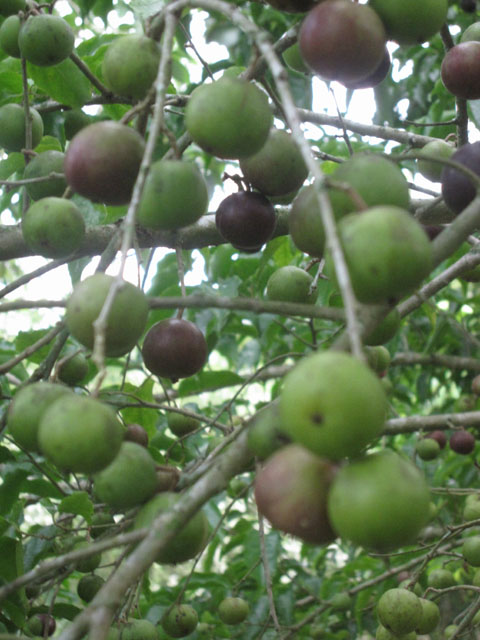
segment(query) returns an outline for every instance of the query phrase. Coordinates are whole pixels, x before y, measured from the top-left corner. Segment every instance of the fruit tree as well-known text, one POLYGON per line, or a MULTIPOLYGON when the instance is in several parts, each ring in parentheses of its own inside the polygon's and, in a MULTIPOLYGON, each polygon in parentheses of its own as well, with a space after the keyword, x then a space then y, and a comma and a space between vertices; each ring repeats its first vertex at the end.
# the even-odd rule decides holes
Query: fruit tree
POLYGON ((0 0, 0 640, 21 637, 104 640, 220 639, 437 640, 480 637, 480 319, 480 15, 474 0, 67 0, 0 0))

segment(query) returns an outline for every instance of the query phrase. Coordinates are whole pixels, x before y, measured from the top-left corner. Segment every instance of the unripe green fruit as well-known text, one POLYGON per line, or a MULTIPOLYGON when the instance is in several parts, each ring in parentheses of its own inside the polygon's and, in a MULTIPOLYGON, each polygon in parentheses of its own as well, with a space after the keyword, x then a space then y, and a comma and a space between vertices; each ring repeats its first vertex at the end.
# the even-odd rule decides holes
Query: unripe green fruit
POLYGON ((438 605, 433 601, 422 598, 419 598, 422 608, 422 616, 416 628, 416 632, 420 634, 425 634, 430 633, 436 629, 440 621, 440 611, 438 605))
POLYGON ((225 77, 213 83, 201 85, 192 93, 185 111, 185 125, 193 140, 204 150, 221 158, 232 159, 247 157, 259 151, 267 139, 273 121, 273 117, 266 94, 255 85, 241 79, 225 77))
POLYGON ((337 593, 330 599, 329 603, 334 611, 347 611, 351 609, 352 605, 352 599, 350 595, 346 593, 337 593))
POLYGON ((426 178, 434 182, 441 182, 441 176, 445 164, 441 163, 433 162, 427 159, 422 159, 422 155, 429 155, 441 159, 449 159, 455 151, 455 147, 441 140, 436 140, 428 143, 423 147, 419 153, 418 163, 417 164, 419 172, 426 178))
POLYGON ((169 412, 167 416, 167 420, 168 426, 172 433, 178 437, 181 437, 188 434, 200 427, 200 422, 196 418, 186 415, 178 413, 169 412))
POLYGON ((138 211, 137 220, 142 226, 157 230, 170 230, 180 228, 195 223, 206 211, 208 204, 208 192, 206 182, 197 166, 192 163, 175 160, 163 160, 153 164, 148 175, 138 211))
MULTIPOLYGON (((52 173, 64 173, 64 153, 54 150, 48 150, 37 155, 32 159, 26 167, 24 173, 24 179, 30 179, 34 178, 45 177, 52 173)), ((37 200, 48 197, 61 197, 66 189, 67 185, 65 178, 54 178, 44 182, 32 183, 26 185, 27 192, 33 200, 37 200)))
POLYGON ((395 588, 387 591, 382 595, 377 605, 377 614, 382 625, 391 632, 397 635, 409 633, 415 630, 421 621, 422 615, 422 606, 418 597, 413 593, 405 589, 395 588))
POLYGON ((61 385, 44 382, 37 382, 22 388, 18 391, 9 407, 7 418, 7 426, 10 433, 18 444, 29 451, 39 452, 38 431, 40 420, 47 409, 60 397, 71 394, 70 390, 61 385))
POLYGON ((437 441, 431 438, 425 438, 420 440, 416 444, 415 449, 417 454, 422 460, 427 461, 437 458, 441 450, 440 446, 437 441))
POLYGON ((87 126, 92 123, 92 118, 93 117, 89 116, 80 109, 73 109, 66 112, 64 122, 65 138, 70 141, 79 131, 87 126))
POLYGON ((370 6, 378 13, 386 28, 389 38, 400 44, 420 44, 428 40, 440 30, 447 16, 448 0, 369 0, 370 6))
POLYGON ((280 431, 279 424, 279 417, 277 405, 271 405, 258 412, 248 430, 248 447, 252 454, 260 460, 264 460, 276 451, 290 442, 289 438, 280 431))
POLYGON ((24 10, 26 6, 26 0, 2 0, 0 7, 0 15, 8 16, 14 14, 16 14, 20 11, 24 10))
MULTIPOLYGON (((20 151, 26 146, 25 135, 26 130, 25 123, 25 112, 23 107, 18 104, 9 103, 0 107, 0 147, 3 147, 5 151, 20 151)), ((39 113, 35 109, 31 108, 29 110, 32 121, 32 150, 38 145, 42 138, 44 129, 42 119, 39 113)))
POLYGON ((300 73, 304 74, 311 73, 308 67, 305 63, 301 55, 299 46, 298 41, 285 50, 282 54, 285 63, 292 69, 300 73))
POLYGON ((102 71, 106 85, 116 94, 137 100, 143 99, 152 85, 156 77, 160 58, 160 52, 158 44, 152 39, 143 35, 127 35, 118 38, 108 47, 102 62, 102 71))
POLYGON ((247 181, 256 189, 267 196, 278 196, 285 195, 299 189, 303 184, 308 175, 308 170, 303 159, 301 152, 297 146, 292 135, 283 130, 272 129, 263 147, 256 153, 240 161, 240 167, 247 181))
POLYGON ((42 14, 29 17, 20 29, 18 44, 23 57, 31 63, 37 66, 52 66, 58 64, 70 56, 73 50, 75 36, 70 26, 63 18, 49 14, 42 14))
POLYGON ((476 495, 472 495, 467 498, 464 508, 463 513, 463 519, 466 521, 480 519, 480 498, 476 495))
POLYGON ((293 201, 290 212, 288 221, 290 234, 295 245, 298 249, 312 256, 321 258, 323 256, 325 244, 325 233, 316 196, 316 190, 313 185, 309 185, 302 188, 293 201))
MULTIPOLYGON (((77 571, 84 573, 90 573, 99 567, 102 557, 102 553, 96 553, 96 554, 88 556, 76 561, 75 567, 77 571)), ((81 541, 74 546, 74 551, 90 548, 91 543, 87 541, 81 541)))
POLYGON ((88 603, 92 601, 95 596, 105 583, 104 579, 97 575, 90 574, 82 577, 79 581, 77 585, 77 594, 84 602, 88 603))
POLYGON ((120 633, 121 640, 158 640, 159 636, 157 628, 153 623, 146 619, 133 619, 126 623, 121 629, 121 635, 120 633))
POLYGON ((95 539, 101 536, 110 530, 115 525, 115 521, 113 517, 110 513, 104 512, 98 512, 93 515, 91 524, 90 533, 91 538, 95 539))
POLYGON ((154 461, 146 449, 137 443, 124 441, 119 452, 113 462, 94 477, 94 491, 100 501, 105 503, 115 510, 125 510, 140 504, 152 497, 157 487, 157 481, 154 461))
POLYGON ((466 562, 472 566, 480 567, 480 536, 473 536, 464 540, 462 550, 462 554, 466 562))
POLYGON ((192 633, 197 628, 198 622, 198 616, 195 610, 192 606, 183 604, 174 605, 169 609, 163 617, 161 623, 163 630, 170 636, 174 638, 182 638, 192 633))
POLYGON ((456 583, 454 576, 452 572, 446 569, 439 569, 431 571, 428 575, 427 582, 428 586, 438 589, 442 589, 450 587, 455 585, 456 583))
POLYGON ((373 346, 377 346, 382 345, 389 341, 397 332, 400 326, 401 318, 398 310, 395 308, 386 316, 376 328, 365 337, 364 342, 366 345, 373 346))
POLYGON ((388 551, 413 542, 421 529, 428 522, 430 496, 428 486, 423 475, 416 466, 389 449, 353 461, 339 470, 332 483, 328 498, 328 512, 332 526, 339 536, 365 548, 381 551, 388 551))
POLYGON ((318 295, 318 291, 316 287, 312 290, 313 278, 308 272, 298 267, 290 265, 279 268, 271 275, 267 283, 266 293, 269 300, 296 303, 314 304, 318 295))
MULTIPOLYGON (((208 534, 208 521, 203 511, 198 511, 183 527, 173 539, 158 554, 155 561, 161 564, 176 564, 193 558, 202 550, 208 534)), ((166 511, 178 501, 179 495, 171 492, 164 492, 157 495, 141 508, 136 517, 134 525, 134 529, 139 529, 145 527, 150 527, 155 518, 162 513, 166 511)))
POLYGON ((367 358, 368 365, 373 369, 376 373, 381 374, 385 373, 389 366, 391 361, 391 357, 389 352, 387 348, 381 345, 373 347, 365 347, 365 351, 367 358))
POLYGON ((58 379, 70 386, 75 386, 81 382, 87 375, 89 368, 88 361, 84 354, 79 352, 70 357, 68 354, 64 357, 68 358, 63 361, 58 368, 57 375, 58 373, 58 379))
POLYGON ((18 38, 21 25, 20 18, 16 15, 12 15, 5 19, 0 28, 0 47, 10 56, 16 58, 20 58, 21 54, 18 43, 18 38))
POLYGON ((280 398, 280 429, 294 441, 306 447, 318 455, 334 460, 357 455, 381 433, 385 418, 387 403, 384 390, 376 375, 363 363, 346 353, 334 352, 320 352, 306 357, 286 376, 280 398))
POLYGON ((235 625, 239 624, 245 620, 249 613, 249 605, 247 601, 242 598, 236 597, 226 597, 219 605, 218 610, 218 614, 223 623, 230 625, 235 625))
POLYGON ((50 258, 59 258, 71 256, 82 244, 85 234, 85 224, 82 214, 72 201, 55 197, 46 197, 32 204, 24 215, 22 222, 22 232, 25 242, 31 250, 42 256, 50 258))
POLYGON ((417 635, 415 631, 410 632, 405 634, 398 635, 392 633, 382 625, 379 625, 376 632, 376 637, 375 635, 376 640, 417 640, 417 635))
POLYGON ((480 41, 480 22, 475 22, 467 27, 461 36, 460 41, 461 42, 476 41, 480 41))
MULTIPOLYGON (((149 310, 147 298, 141 289, 128 282, 123 282, 114 299, 107 320, 105 352, 107 356, 121 356, 131 351, 144 331, 149 310)), ((103 273, 96 273, 77 284, 67 302, 65 318, 68 329, 79 342, 91 350, 94 344, 94 331, 93 324, 101 312, 110 288, 114 282, 114 278, 103 273)))
POLYGON ((446 627, 445 626, 444 632, 443 630, 445 640, 449 640, 458 629, 458 625, 453 624, 446 627))
POLYGON ((62 470, 89 474, 97 472, 109 465, 120 449, 123 437, 123 429, 114 412, 111 408, 92 398, 80 396, 70 393, 56 401, 44 412, 38 430, 38 441, 40 449, 47 459, 62 470))

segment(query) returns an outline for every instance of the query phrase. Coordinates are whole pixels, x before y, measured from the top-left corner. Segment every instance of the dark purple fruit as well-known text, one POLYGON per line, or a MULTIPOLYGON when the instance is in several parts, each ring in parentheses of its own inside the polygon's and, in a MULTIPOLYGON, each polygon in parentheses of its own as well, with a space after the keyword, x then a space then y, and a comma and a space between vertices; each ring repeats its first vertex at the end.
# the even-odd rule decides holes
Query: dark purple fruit
POLYGON ((463 429, 453 433, 450 438, 449 444, 451 449, 457 453, 464 455, 471 453, 475 447, 475 439, 473 435, 469 432, 463 429))
POLYGON ((299 35, 300 52, 305 61, 314 72, 328 80, 337 80, 341 82, 358 82, 369 76, 378 68, 384 57, 386 38, 386 33, 382 22, 375 11, 371 7, 344 0, 325 0, 311 10, 304 20, 299 35))
POLYGON ((54 618, 50 615, 45 613, 37 613, 30 618, 27 622, 27 629, 33 634, 37 636, 44 637, 53 635, 56 629, 56 622, 54 618))
POLYGON ((144 140, 133 128, 111 121, 101 121, 83 128, 71 141, 66 152, 64 165, 67 182, 75 192, 95 202, 99 202, 109 205, 122 205, 128 203, 137 177, 144 151, 144 140))
POLYGON ((258 193, 242 191, 229 196, 221 202, 216 213, 216 225, 221 235, 235 247, 240 250, 258 250, 264 243, 270 239, 275 227, 276 220, 274 208, 268 199, 258 193))
POLYGON ((431 241, 433 240, 443 231, 444 227, 440 225, 421 225, 425 232, 428 236, 431 241))
POLYGON ((472 41, 467 41, 454 46, 447 52, 442 62, 441 69, 441 77, 444 84, 448 91, 456 97, 471 100, 480 98, 480 42, 472 41))
POLYGON ((283 11, 290 13, 304 13, 308 11, 314 7, 316 3, 315 0, 267 0, 268 4, 277 9, 283 11))
MULTIPOLYGON (((458 214, 471 203, 476 194, 476 188, 470 179, 464 174, 450 166, 446 166, 443 170, 442 175, 442 193, 446 204, 451 211, 458 214)), ((480 177, 480 142, 466 144, 462 146, 451 156, 451 160, 463 165, 470 169, 480 177)))
POLYGON ((429 433, 425 436, 427 438, 431 438, 437 441, 441 449, 445 448, 447 442, 447 438, 445 432, 440 430, 436 430, 429 433))
POLYGON ((391 59, 388 50, 385 48, 384 56, 376 69, 364 79, 354 82, 343 82, 344 86, 349 89, 356 89, 373 88, 383 81, 389 73, 391 65, 391 59))
POLYGON ((140 424, 131 423, 126 426, 126 432, 125 430, 124 440, 136 443, 147 448, 149 439, 146 431, 140 424))
POLYGON ((182 319, 171 318, 159 322, 152 326, 145 338, 142 349, 144 364, 149 371, 160 377, 170 378, 174 380, 191 376, 201 370, 207 359, 208 348, 203 334, 193 323, 182 319))
POLYGON ((464 11, 468 13, 472 13, 476 11, 476 0, 460 0, 460 8, 464 11))

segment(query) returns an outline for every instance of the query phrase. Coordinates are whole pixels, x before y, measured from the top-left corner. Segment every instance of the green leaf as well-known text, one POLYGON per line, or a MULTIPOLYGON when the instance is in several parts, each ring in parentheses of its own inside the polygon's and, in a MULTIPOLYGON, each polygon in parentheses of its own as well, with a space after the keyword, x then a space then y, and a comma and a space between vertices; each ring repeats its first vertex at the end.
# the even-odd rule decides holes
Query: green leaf
POLYGON ((23 171, 25 165, 25 161, 23 156, 21 153, 13 152, 8 155, 8 157, 0 162, 0 180, 6 180, 15 173, 19 171, 23 171))
POLYGON ((46 151, 53 150, 62 152, 63 150, 61 145, 58 139, 49 135, 45 135, 35 149, 36 153, 41 153, 46 151))
POLYGON ((234 372, 226 370, 228 371, 204 371, 194 376, 185 379, 181 381, 178 387, 178 392, 180 396, 185 396, 195 392, 200 392, 205 390, 218 389, 243 383, 243 378, 234 372))
POLYGON ((79 608, 73 605, 61 602, 61 603, 57 602, 53 607, 52 611, 52 615, 56 617, 72 621, 73 619, 83 611, 79 608))
POLYGON ((84 491, 78 491, 64 498, 60 503, 58 509, 59 513, 70 513, 82 516, 90 525, 91 523, 94 510, 93 504, 89 497, 88 493, 84 491))
POLYGON ((89 81, 86 77, 69 58, 59 64, 49 67, 39 67, 28 63, 28 73, 36 85, 52 99, 72 107, 81 107, 90 99, 92 92, 91 86, 89 81))
MULTIPOLYGON (((26 470, 21 469, 17 469, 4 476, 3 483, 0 487, 0 514, 5 515, 9 512, 13 505, 17 502, 19 493, 20 493, 22 484, 28 473, 26 470)), ((0 568, 0 576, 3 575, 0 568)))

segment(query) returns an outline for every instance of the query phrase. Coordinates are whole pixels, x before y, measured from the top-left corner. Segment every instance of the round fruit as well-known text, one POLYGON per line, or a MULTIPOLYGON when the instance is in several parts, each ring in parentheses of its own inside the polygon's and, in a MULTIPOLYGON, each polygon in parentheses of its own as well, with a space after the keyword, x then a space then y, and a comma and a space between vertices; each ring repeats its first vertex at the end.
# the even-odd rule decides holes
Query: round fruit
POLYGON ((468 496, 463 510, 463 520, 468 521, 480 519, 480 497, 475 494, 468 496))
POLYGON ((395 308, 384 318, 378 326, 365 337, 364 342, 366 345, 373 346, 379 346, 389 341, 397 332, 400 326, 401 318, 399 311, 395 308))
POLYGON ((308 14, 302 24, 299 34, 299 45, 303 59, 313 71, 327 80, 337 80, 341 82, 355 82, 365 78, 375 71, 384 57, 386 37, 385 30, 379 17, 370 7, 353 3, 346 0, 326 0, 314 7, 308 14))
POLYGON ((174 318, 169 318, 152 325, 146 336, 142 348, 142 355, 146 368, 155 375, 175 380, 193 375, 201 370, 207 361, 208 347, 202 332, 192 323, 186 320, 174 318))
POLYGON ((0 5, 0 15, 8 16, 13 14, 17 14, 19 11, 23 11, 26 7, 26 0, 2 0, 2 2, 0 5))
POLYGON ((340 469, 332 483, 328 498, 328 512, 332 526, 339 536, 368 549, 387 551, 411 543, 428 520, 430 498, 428 486, 423 475, 417 467, 391 450, 385 450, 357 460, 340 469))
POLYGON ((81 245, 85 236, 85 222, 79 209, 72 201, 55 197, 46 197, 32 204, 26 212, 22 220, 22 233, 26 244, 35 253, 48 258, 63 258, 74 254, 81 245))
MULTIPOLYGON (((131 351, 144 331, 149 310, 148 301, 142 290, 130 283, 124 281, 116 294, 107 320, 105 350, 107 356, 121 356, 131 351)), ((67 303, 65 318, 68 329, 79 342, 91 350, 94 344, 94 329, 93 324, 100 314, 109 290, 115 279, 111 276, 99 272, 87 278, 76 285, 67 303)))
POLYGON ((270 239, 275 228, 276 220, 275 211, 269 200, 259 193, 242 191, 233 194, 221 201, 216 213, 216 226, 221 235, 236 248, 240 250, 259 250, 263 244, 270 239))
MULTIPOLYGON (((26 167, 24 173, 24 179, 30 179, 34 178, 45 177, 53 173, 64 173, 64 153, 54 150, 49 150, 35 156, 26 167)), ((66 189, 67 185, 65 178, 54 178, 44 182, 32 183, 26 185, 26 189, 29 195, 33 200, 37 200, 48 197, 61 197, 66 189)))
POLYGON ((422 460, 427 461, 437 458, 440 453, 441 449, 439 444, 434 439, 430 438, 425 438, 418 441, 415 448, 417 454, 422 460))
POLYGON ((264 460, 291 441, 283 434, 279 428, 279 423, 278 406, 274 404, 261 409, 256 415, 248 430, 248 447, 252 454, 260 460, 264 460))
POLYGON ((57 372, 58 378, 62 382, 71 386, 75 386, 86 378, 89 368, 88 361, 83 353, 74 353, 74 355, 66 355, 62 363, 58 368, 57 372))
POLYGON ((92 123, 92 118, 93 117, 89 116, 80 109, 73 109, 66 112, 64 122, 65 138, 70 141, 79 131, 87 126, 92 123))
POLYGON ((364 363, 345 353, 331 351, 313 354, 306 357, 286 375, 280 397, 280 429, 295 441, 319 455, 334 460, 357 455, 382 432, 386 414, 387 402, 384 390, 378 378, 364 363))
POLYGON ((108 205, 121 205, 129 203, 144 152, 144 141, 140 134, 131 127, 113 121, 100 121, 92 124, 80 130, 70 143, 65 156, 65 173, 68 184, 77 193, 95 202, 101 202, 108 205))
POLYGON ((18 37, 21 25, 20 18, 16 15, 12 15, 6 18, 0 27, 0 46, 8 55, 16 58, 20 58, 21 54, 18 43, 18 37))
POLYGON ((7 426, 10 433, 18 444, 29 451, 40 452, 37 438, 39 425, 41 419, 43 415, 53 402, 62 397, 71 393, 70 390, 61 385, 44 382, 37 382, 24 387, 19 390, 14 397, 13 401, 10 405, 7 415, 7 426))
POLYGON ((182 638, 192 633, 197 628, 198 622, 198 616, 195 610, 192 606, 183 604, 176 604, 169 608, 166 613, 162 618, 161 623, 163 630, 170 636, 174 638, 182 638))
POLYGON ((44 413, 40 421, 38 432, 38 442, 40 449, 47 459, 62 470, 89 474, 97 472, 109 465, 119 451, 123 437, 123 429, 114 412, 111 408, 90 397, 79 396, 70 393, 54 401, 44 413))
POLYGON ((121 640, 158 640, 159 636, 157 628, 153 623, 146 619, 133 619, 128 622, 122 627, 120 636, 121 640))
POLYGON ((173 491, 178 483, 179 478, 180 474, 178 469, 176 467, 169 465, 163 465, 161 466, 157 466, 156 472, 157 482, 157 488, 156 490, 158 493, 168 491, 173 491))
MULTIPOLYGON (((88 556, 76 561, 76 569, 83 573, 90 573, 97 569, 101 563, 102 557, 102 553, 98 553, 88 556)), ((87 541, 81 541, 75 545, 73 550, 76 551, 89 548, 91 545, 91 543, 87 541)))
POLYGON ((140 425, 133 423, 126 425, 126 430, 124 436, 125 441, 133 442, 146 448, 148 445, 149 439, 147 431, 140 425))
POLYGON ((92 518, 90 530, 90 535, 93 540, 101 536, 112 528, 112 526, 115 526, 115 521, 112 515, 109 513, 102 511, 94 514, 92 518))
POLYGON ((441 449, 445 448, 447 442, 447 438, 444 431, 436 430, 425 435, 425 438, 431 438, 437 441, 441 449))
POLYGON ((377 12, 384 24, 389 38, 400 44, 420 44, 428 40, 440 30, 446 19, 448 6, 448 0, 369 0, 370 6, 377 12))
POLYGON ((461 42, 476 41, 480 41, 480 22, 475 22, 467 27, 461 36, 460 41, 461 42))
POLYGON ((153 496, 157 487, 157 480, 154 460, 143 446, 133 442, 123 441, 119 452, 110 465, 103 469, 94 479, 94 491, 99 500, 115 510, 125 510, 140 504, 144 502, 153 496))
POLYGON ((332 463, 312 453, 303 447, 296 444, 290 444, 271 455, 256 476, 255 485, 255 498, 259 512, 266 517, 273 527, 313 544, 321 544, 332 541, 335 537, 327 517, 327 494, 337 467, 332 463))
POLYGON ((362 79, 354 82, 343 82, 344 86, 348 89, 354 90, 358 89, 373 88, 380 84, 388 75, 391 67, 391 59, 387 48, 385 47, 383 58, 374 71, 362 79))
POLYGON ((391 633, 391 632, 381 625, 379 625, 376 632, 375 636, 376 640, 417 640, 417 634, 413 631, 406 634, 399 635, 391 633))
POLYGON ((465 561, 472 566, 476 567, 480 567, 480 536, 473 536, 464 540, 462 550, 462 554, 465 561))
MULTIPOLYGON (((25 139, 26 133, 24 108, 18 104, 9 103, 0 107, 0 147, 3 147, 5 151, 20 151, 27 146, 25 139)), ((32 119, 32 150, 38 145, 42 138, 44 129, 43 125, 43 121, 39 113, 34 109, 30 107, 29 112, 32 119)))
MULTIPOLYGON (((359 214, 350 214, 340 220, 338 228, 354 292, 359 301, 368 304, 387 302, 391 303, 413 291, 429 273, 432 267, 433 257, 431 244, 420 224, 405 210, 392 206, 377 206, 359 214)), ((327 254, 327 271, 334 276, 334 268, 331 255, 327 254)))
POLYGON ((382 625, 388 630, 397 635, 409 633, 415 630, 421 620, 422 614, 422 606, 419 599, 415 594, 408 590, 399 588, 395 588, 387 591, 382 595, 377 605, 377 614, 382 625))
POLYGON ((266 293, 269 300, 296 303, 301 303, 314 304, 319 293, 315 287, 312 291, 313 277, 304 270, 295 266, 284 266, 276 270, 270 277, 267 283, 266 293))
POLYGON ((452 624, 445 627, 444 632, 443 630, 445 640, 449 640, 457 631, 459 627, 455 624, 452 624))
POLYGON ((420 621, 416 628, 416 632, 420 634, 428 634, 435 630, 440 621, 440 611, 438 605, 430 600, 419 598, 422 608, 422 613, 420 621))
POLYGON ((434 182, 440 182, 444 165, 427 159, 423 159, 422 156, 431 156, 440 159, 449 159, 455 151, 455 148, 450 144, 441 140, 435 140, 428 143, 420 150, 418 160, 418 171, 426 178, 434 182))
MULTIPOLYGON (((174 564, 187 561, 193 558, 203 549, 208 533, 208 521, 203 511, 198 511, 182 528, 178 533, 158 554, 155 561, 161 564, 174 564)), ((135 519, 134 528, 138 529, 146 527, 150 528, 155 518, 172 507, 178 500, 178 494, 170 492, 164 492, 157 495, 141 508, 135 519)))
POLYGON ((308 67, 305 63, 301 55, 299 44, 300 43, 296 42, 286 49, 282 54, 283 59, 286 64, 292 69, 302 74, 309 73, 308 67))
POLYGON ((441 77, 444 84, 448 91, 458 98, 462 98, 468 100, 474 100, 480 98, 480 83, 477 81, 480 73, 480 42, 474 41, 468 41, 454 46, 447 51, 441 65, 441 77))
POLYGON ((78 582, 77 585, 77 593, 81 600, 87 603, 91 602, 101 588, 105 584, 105 580, 99 576, 92 574, 83 576, 78 582))
POLYGON ((52 636, 56 629, 56 622, 54 618, 50 615, 46 613, 37 613, 28 620, 26 625, 29 632, 35 636, 46 637, 52 636))
MULTIPOLYGON (((469 205, 476 195, 476 188, 469 178, 465 175, 452 167, 446 166, 442 172, 442 193, 445 203, 453 213, 458 214, 469 205)), ((462 146, 452 155, 450 159, 465 166, 480 177, 480 142, 466 144, 462 146)))
POLYGON ((267 196, 281 196, 297 190, 302 186, 308 175, 308 170, 303 159, 302 155, 291 134, 283 130, 272 129, 263 147, 256 153, 240 161, 240 167, 247 181, 256 189, 267 196))
POLYGON ((246 157, 259 151, 266 141, 273 121, 273 115, 270 109, 267 96, 263 91, 253 84, 237 78, 225 77, 215 82, 197 87, 190 97, 185 112, 185 123, 187 130, 195 142, 205 151, 221 158, 234 159, 246 157))
POLYGON ((451 571, 444 569, 438 569, 431 571, 428 575, 427 582, 428 586, 434 588, 438 589, 442 589, 450 587, 455 585, 456 583, 455 579, 451 571))
POLYGON ((352 605, 352 597, 347 593, 343 593, 341 592, 336 594, 330 599, 329 603, 334 611, 347 611, 351 609, 352 605))
POLYGON ((160 52, 158 44, 152 39, 143 35, 126 35, 116 39, 108 47, 105 53, 102 64, 102 71, 106 86, 118 95, 137 100, 143 99, 152 85, 156 77, 160 58, 160 52))
POLYGON ((199 428, 200 424, 198 420, 191 416, 173 412, 169 412, 167 415, 167 420, 168 426, 172 433, 178 437, 181 437, 190 433, 199 428))
POLYGON ((316 192, 316 188, 311 184, 302 188, 293 201, 290 212, 288 221, 290 234, 295 245, 298 249, 312 256, 320 258, 323 257, 325 242, 325 233, 320 213, 316 192))
POLYGON ((365 347, 365 352, 367 359, 368 366, 374 371, 381 376, 383 376, 390 365, 391 359, 390 353, 386 347, 381 345, 372 347, 369 346, 365 347))
POLYGON ((148 175, 138 210, 137 219, 142 226, 157 230, 170 230, 180 228, 194 223, 206 212, 208 204, 208 194, 206 182, 198 167, 193 163, 176 160, 162 160, 153 164, 148 175))
POLYGON ((449 442, 450 448, 457 453, 464 455, 471 454, 474 450, 476 441, 474 436, 469 432, 462 429, 454 432, 451 436, 449 442))
POLYGON ((218 614, 223 623, 229 625, 235 625, 239 624, 245 620, 249 613, 249 603, 240 597, 228 597, 220 602, 218 609, 218 614))
POLYGON ((70 56, 73 50, 75 37, 71 27, 63 18, 48 14, 30 16, 22 26, 19 34, 18 43, 22 56, 31 63, 37 66, 52 66, 58 64, 70 56))

